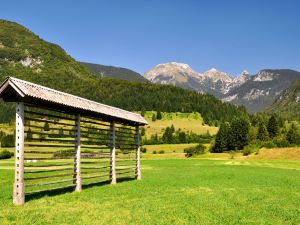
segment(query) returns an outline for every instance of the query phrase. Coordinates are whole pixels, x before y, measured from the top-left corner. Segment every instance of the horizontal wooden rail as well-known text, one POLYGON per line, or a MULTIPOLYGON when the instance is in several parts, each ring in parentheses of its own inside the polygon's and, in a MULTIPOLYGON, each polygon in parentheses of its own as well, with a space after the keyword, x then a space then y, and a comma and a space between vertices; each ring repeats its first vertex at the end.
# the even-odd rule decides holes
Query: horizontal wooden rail
POLYGON ((24 167, 57 167, 61 166, 74 165, 74 161, 73 163, 69 163, 55 164, 51 164, 37 165, 26 165, 25 163, 24 167))
MULTIPOLYGON (((76 132, 76 130, 74 129, 68 129, 63 127, 59 128, 49 127, 49 131, 46 132, 55 131, 59 131, 61 130, 71 132, 76 132)), ((35 128, 44 130, 44 127, 42 126, 33 125, 29 124, 26 124, 26 120, 25 122, 25 128, 32 129, 30 128, 35 128)), ((41 133, 44 134, 50 134, 48 133, 41 133)))
POLYGON ((76 180, 75 178, 71 179, 57 181, 54 181, 42 183, 28 184, 25 183, 25 187, 29 187, 40 186, 44 186, 51 185, 55 184, 64 183, 76 180))
MULTIPOLYGON (((108 145, 109 143, 108 141, 103 139, 103 142, 95 142, 95 141, 81 141, 81 143, 83 143, 83 144, 90 144, 90 145, 100 145, 101 146, 101 145, 108 145), (104 141, 107 141, 107 142, 104 142, 104 141)), ((102 140, 102 139, 98 139, 98 140, 102 140)))
POLYGON ((108 163, 111 161, 109 160, 102 161, 96 160, 98 161, 81 161, 81 164, 95 164, 108 163))
POLYGON ((25 169, 25 174, 28 173, 44 173, 49 172, 49 173, 53 172, 64 171, 74 170, 74 168, 63 168, 61 169, 56 169, 52 170, 54 169, 48 170, 38 170, 26 171, 25 169))
POLYGON ((41 147, 41 148, 45 147, 49 148, 50 147, 54 147, 69 148, 74 148, 74 145, 66 145, 52 144, 53 145, 46 144, 48 145, 44 144, 29 143, 25 143, 25 146, 32 147, 41 147))
POLYGON ((111 124, 107 124, 98 122, 90 121, 82 119, 81 120, 80 122, 83 123, 93 124, 96 125, 105 126, 109 127, 110 125, 111 124))
POLYGON ((75 143, 75 141, 73 140, 65 140, 61 139, 49 138, 27 138, 26 141, 35 142, 35 141, 38 142, 43 142, 43 141, 47 142, 51 142, 66 143, 75 143))
POLYGON ((45 120, 28 117, 25 117, 25 120, 29 121, 33 121, 43 123, 47 123, 57 125, 71 126, 74 127, 75 125, 76 124, 71 124, 59 122, 49 120, 45 120))
POLYGON ((59 157, 45 158, 46 157, 42 158, 41 157, 37 158, 24 158, 24 160, 36 160, 40 161, 49 160, 60 160, 69 159, 73 159, 75 158, 71 156, 69 157, 59 157))
POLYGON ((98 173, 102 174, 100 173, 105 173, 105 175, 110 175, 110 171, 108 170, 106 171, 96 170, 94 171, 82 171, 81 174, 100 174, 98 173))
POLYGON ((83 148, 90 149, 99 149, 97 150, 102 149, 108 149, 109 147, 110 146, 101 147, 101 145, 97 146, 93 146, 81 145, 81 149, 85 149, 83 148))
POLYGON ((52 112, 56 112, 58 113, 71 115, 75 117, 76 116, 72 113, 68 112, 64 110, 62 110, 55 108, 48 107, 44 105, 45 106, 37 105, 39 106, 29 103, 24 103, 24 104, 26 107, 40 110, 41 109, 52 112))
POLYGON ((87 169, 98 169, 109 168, 112 166, 102 166, 100 167, 81 167, 82 170, 87 169))
POLYGON ((75 118, 71 118, 62 116, 54 115, 44 113, 29 111, 30 110, 26 110, 23 112, 33 115, 35 115, 49 117, 60 119, 72 121, 76 121, 76 119, 75 118))
POLYGON ((132 171, 120 172, 116 172, 116 174, 129 174, 134 172, 134 170, 132 171))
POLYGON ((59 151, 24 151, 25 154, 52 154, 59 153, 59 151))
POLYGON ((60 174, 47 176, 35 177, 24 178, 24 180, 37 180, 49 178, 63 177, 75 175, 77 173, 68 173, 66 174, 60 174))
POLYGON ((54 133, 50 133, 40 132, 32 131, 26 130, 28 131, 24 131, 24 133, 29 134, 45 135, 50 136, 55 136, 57 139, 57 137, 60 138, 75 138, 76 136, 77 135, 64 134, 54 133))

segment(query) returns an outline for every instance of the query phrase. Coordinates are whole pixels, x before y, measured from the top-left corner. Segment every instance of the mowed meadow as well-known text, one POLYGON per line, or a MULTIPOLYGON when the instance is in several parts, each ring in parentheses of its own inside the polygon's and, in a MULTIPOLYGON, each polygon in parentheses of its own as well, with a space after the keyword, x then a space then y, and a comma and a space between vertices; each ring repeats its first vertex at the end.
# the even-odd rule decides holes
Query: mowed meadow
POLYGON ((84 188, 81 193, 70 192, 51 194, 44 196, 35 196, 29 199, 23 207, 16 207, 12 205, 13 160, 0 160, 1 189, 0 194, 0 225, 11 224, 223 224, 300 224, 300 161, 284 159, 265 160, 261 159, 228 159, 228 155, 223 155, 219 160, 203 159, 178 159, 142 160, 142 181, 133 180, 123 181, 115 185, 106 184, 84 188))
POLYGON ((203 119, 200 113, 195 112, 193 113, 183 113, 179 112, 173 113, 162 112, 162 119, 157 120, 153 121, 152 118, 154 114, 155 116, 157 112, 153 111, 146 111, 144 117, 148 122, 150 124, 145 127, 146 131, 146 137, 150 139, 151 135, 157 134, 161 136, 166 127, 170 127, 173 125, 177 131, 177 129, 179 129, 185 132, 193 132, 197 134, 205 134, 208 132, 213 135, 217 133, 218 129, 218 127, 210 126, 204 124, 203 119))

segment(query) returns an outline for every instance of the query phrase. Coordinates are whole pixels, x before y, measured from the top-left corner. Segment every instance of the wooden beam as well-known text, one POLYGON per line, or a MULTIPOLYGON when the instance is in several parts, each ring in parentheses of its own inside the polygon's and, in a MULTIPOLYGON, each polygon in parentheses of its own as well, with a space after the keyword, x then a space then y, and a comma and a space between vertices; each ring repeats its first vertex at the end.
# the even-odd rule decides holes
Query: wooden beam
POLYGON ((116 144, 115 125, 115 122, 111 122, 110 127, 110 138, 111 142, 110 149, 110 176, 111 184, 116 184, 117 180, 116 179, 116 148, 115 144, 116 144))
POLYGON ((74 171, 76 174, 76 185, 75 190, 76 192, 80 192, 82 189, 81 172, 81 152, 81 144, 80 137, 81 139, 80 130, 80 114, 78 114, 76 118, 76 132, 75 149, 75 169, 74 167, 75 171, 74 171))
POLYGON ((140 161, 140 143, 139 130, 139 126, 136 126, 135 136, 136 146, 136 172, 135 170, 136 174, 136 178, 137 180, 141 180, 141 176, 140 161))
POLYGON ((24 174, 24 121, 24 103, 22 102, 17 102, 16 105, 16 133, 15 154, 15 178, 14 185, 13 200, 13 204, 16 205, 23 205, 25 202, 25 195, 24 174))

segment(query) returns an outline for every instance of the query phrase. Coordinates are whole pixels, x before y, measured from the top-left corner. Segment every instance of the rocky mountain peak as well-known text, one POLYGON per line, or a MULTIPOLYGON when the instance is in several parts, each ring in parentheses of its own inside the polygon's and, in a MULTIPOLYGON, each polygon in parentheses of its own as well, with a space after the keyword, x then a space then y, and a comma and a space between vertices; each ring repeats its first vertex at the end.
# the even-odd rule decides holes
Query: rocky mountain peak
MULTIPOLYGON (((273 101, 276 96, 277 96, 295 80, 300 79, 300 73, 296 71, 285 69, 275 70, 267 69, 259 71, 256 75, 252 75, 246 70, 242 71, 239 75, 234 77, 215 68, 212 68, 203 73, 196 72, 188 64, 173 62, 160 64, 145 74, 145 78, 154 83, 175 85, 183 88, 196 91, 202 93, 209 93, 223 100, 239 105, 243 105, 251 112, 257 112, 273 101)), ((300 98, 298 95, 296 99, 300 103, 300 98)))
POLYGON ((152 82, 164 84, 175 84, 179 82, 187 82, 190 78, 195 79, 199 79, 199 77, 198 73, 193 70, 188 64, 173 62, 168 62, 170 63, 159 64, 149 71, 145 73, 144 77, 151 81, 152 82))
POLYGON ((227 73, 219 71, 215 68, 212 68, 202 74, 203 77, 209 78, 213 80, 213 81, 217 81, 220 80, 224 82, 230 82, 232 79, 227 73))

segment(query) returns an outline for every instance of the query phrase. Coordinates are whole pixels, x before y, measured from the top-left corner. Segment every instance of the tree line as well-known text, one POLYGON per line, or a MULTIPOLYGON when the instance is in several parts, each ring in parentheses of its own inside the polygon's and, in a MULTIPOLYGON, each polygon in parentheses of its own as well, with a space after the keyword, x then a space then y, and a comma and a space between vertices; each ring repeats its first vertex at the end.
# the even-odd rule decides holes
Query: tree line
POLYGON ((295 121, 289 124, 276 115, 269 116, 265 114, 259 113, 251 116, 250 119, 246 118, 235 118, 231 123, 227 122, 221 124, 220 128, 216 136, 215 143, 212 149, 212 152, 221 152, 233 150, 240 150, 244 149, 248 145, 256 145, 260 147, 265 147, 269 148, 276 147, 284 147, 295 146, 300 145, 300 132, 298 127, 295 121))
POLYGON ((210 143, 213 138, 213 136, 208 132, 205 134, 197 134, 191 131, 186 132, 180 129, 176 130, 174 126, 172 124, 170 127, 166 127, 163 133, 160 137, 157 133, 152 135, 149 139, 145 136, 145 130, 143 127, 141 130, 142 144, 146 145, 165 144, 171 144, 192 143, 210 143))

